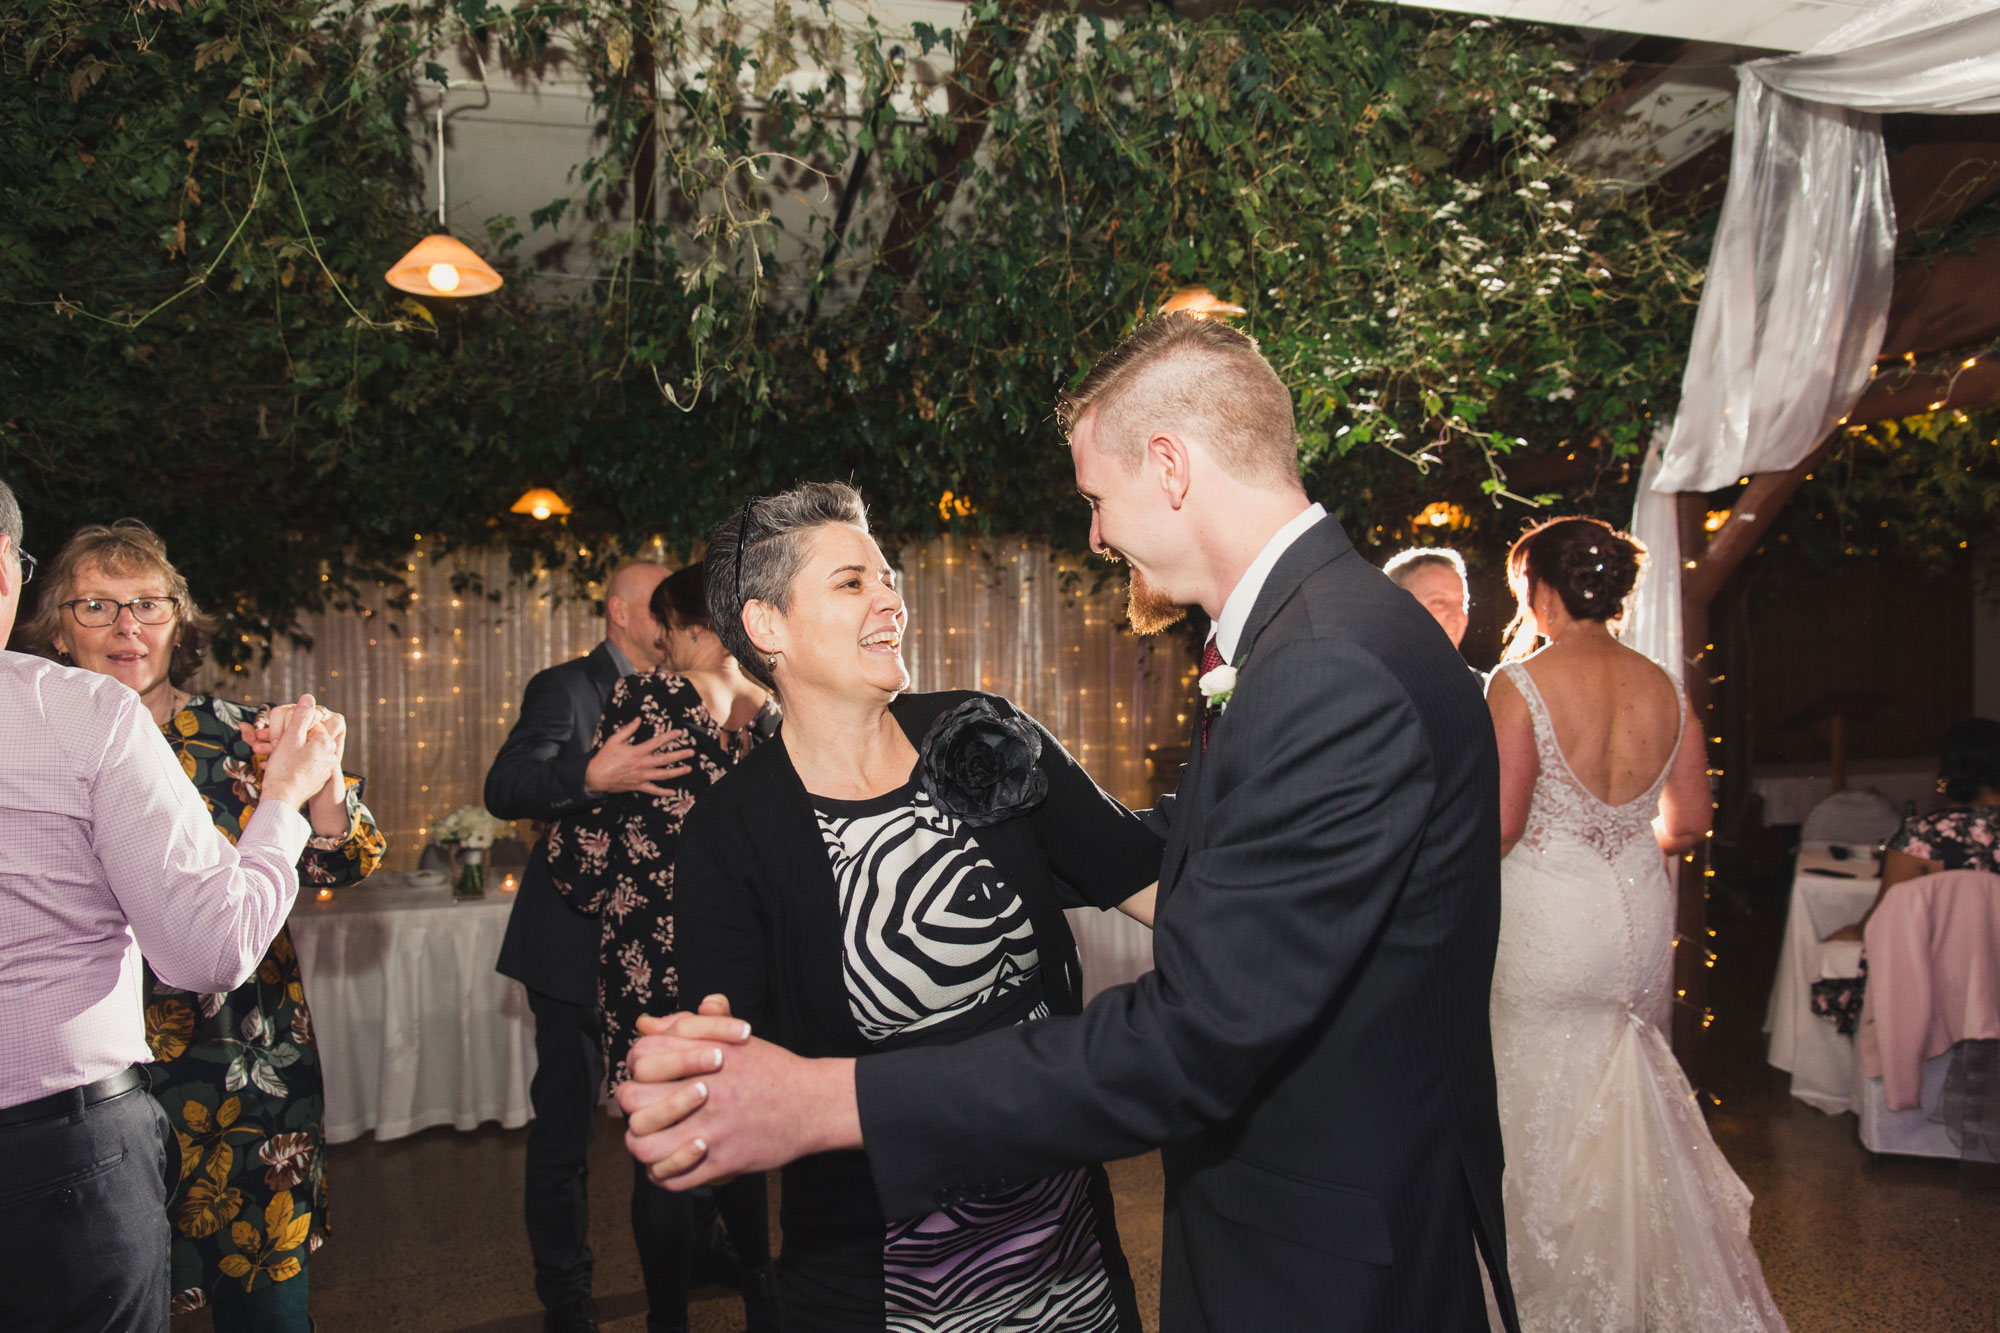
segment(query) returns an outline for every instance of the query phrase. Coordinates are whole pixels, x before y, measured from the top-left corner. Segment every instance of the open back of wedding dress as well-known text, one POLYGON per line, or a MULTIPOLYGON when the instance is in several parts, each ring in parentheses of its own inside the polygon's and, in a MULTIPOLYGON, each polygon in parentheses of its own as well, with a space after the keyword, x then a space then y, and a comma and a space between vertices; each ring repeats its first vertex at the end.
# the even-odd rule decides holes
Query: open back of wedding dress
POLYGON ((1784 1329, 1747 1236, 1751 1195, 1717 1148, 1663 1032, 1671 1011, 1675 900, 1651 823, 1674 759, 1639 798, 1620 806, 1606 805, 1576 779, 1558 746, 1547 707, 1525 666, 1502 666, 1531 712, 1540 768, 1524 835, 1503 861, 1502 920, 1492 997, 1492 1021, 1506 1164, 1504 1183, 1509 1263, 1524 1329, 1536 1333, 1697 1333, 1784 1329))

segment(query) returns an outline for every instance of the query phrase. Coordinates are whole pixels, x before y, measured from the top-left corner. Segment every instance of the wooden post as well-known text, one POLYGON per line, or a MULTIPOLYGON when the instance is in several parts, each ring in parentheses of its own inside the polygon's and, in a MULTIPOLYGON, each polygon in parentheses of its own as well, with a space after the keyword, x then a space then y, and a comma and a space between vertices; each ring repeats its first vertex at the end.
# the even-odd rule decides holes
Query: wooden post
MULTIPOLYGON (((1725 583, 1735 574, 1837 436, 1829 436, 1806 460, 1787 472, 1755 474, 1737 497, 1727 521, 1712 535, 1706 530, 1707 498, 1702 492, 1682 492, 1677 497, 1682 564, 1681 578, 1684 679, 1691 708, 1706 746, 1716 734, 1711 684, 1714 671, 1710 608, 1725 583)), ((1676 995, 1672 1045, 1685 1061, 1706 1024, 1708 929, 1706 907, 1712 876, 1710 840, 1692 856, 1677 860, 1677 943, 1674 967, 1676 995)))
MULTIPOLYGON (((1709 882, 1709 849, 1706 842, 1696 853, 1675 858, 1677 896, 1672 1045, 1683 1060, 1692 1052, 1705 1026, 1707 969, 1705 964, 1707 940, 1706 912, 1709 882)), ((1682 558, 1681 583, 1684 686, 1699 735, 1693 739, 1707 751, 1712 730, 1710 602, 1690 595, 1694 573, 1698 572, 1709 540, 1705 526, 1707 508, 1704 494, 1688 492, 1677 495, 1682 558)))

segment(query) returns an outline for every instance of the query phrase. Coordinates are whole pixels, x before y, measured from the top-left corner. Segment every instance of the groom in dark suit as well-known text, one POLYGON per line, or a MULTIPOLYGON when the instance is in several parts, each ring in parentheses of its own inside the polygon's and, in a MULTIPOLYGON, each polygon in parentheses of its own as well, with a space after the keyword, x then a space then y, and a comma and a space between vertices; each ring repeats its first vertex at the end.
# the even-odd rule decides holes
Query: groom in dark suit
MULTIPOLYGON (((547 1311, 546 1328, 563 1333, 595 1329, 591 1254, 587 1239, 586 1163, 603 1075, 594 1019, 600 924, 570 907, 549 882, 545 836, 531 853, 503 940, 496 970, 523 983, 536 1024, 537 1069, 529 1090, 534 1116, 527 1143, 525 1210, 537 1292, 547 1311)), ((635 562, 618 569, 606 587, 606 637, 587 655, 540 671, 528 683, 516 724, 487 772, 483 803, 498 818, 549 821, 586 807, 612 792, 640 790, 686 773, 690 751, 655 753, 652 747, 609 743, 593 758, 590 747, 605 701, 618 678, 658 664, 660 630, 648 607, 652 592, 670 571, 654 562, 635 562)))
POLYGON ((1505 1263, 1499 1134, 1487 1009, 1499 918, 1497 766, 1492 728, 1476 684, 1431 616, 1363 559, 1300 485, 1290 395, 1247 336, 1179 316, 1149 323, 1101 361, 1063 406, 1079 488, 1092 508, 1091 545, 1130 563, 1134 628, 1156 630, 1196 604, 1212 619, 1190 765, 1152 820, 1167 840, 1155 917, 1155 970, 1098 996, 1078 1018, 1042 1021, 959 1044, 838 1061, 803 1061, 742 1034, 716 1011, 673 1019, 634 1052, 638 1083, 623 1089, 632 1151, 678 1187, 828 1149, 866 1147, 886 1213, 900 1218, 975 1199, 1072 1166, 1163 1147, 1166 1187, 1161 1312, 1163 1333, 1313 1330, 1426 1333, 1487 1328, 1479 1271, 1482 1253, 1508 1329, 1516 1327, 1505 1263))

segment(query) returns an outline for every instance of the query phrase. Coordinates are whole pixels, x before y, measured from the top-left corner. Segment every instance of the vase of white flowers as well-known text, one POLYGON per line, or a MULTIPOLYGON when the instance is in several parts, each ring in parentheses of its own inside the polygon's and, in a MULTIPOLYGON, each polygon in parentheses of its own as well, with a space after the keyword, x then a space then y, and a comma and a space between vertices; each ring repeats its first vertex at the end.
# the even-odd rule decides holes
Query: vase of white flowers
POLYGON ((451 849, 456 870, 453 893, 459 897, 476 898, 484 896, 486 854, 494 842, 511 831, 511 825, 493 816, 481 806, 465 806, 434 824, 433 836, 440 845, 451 849))

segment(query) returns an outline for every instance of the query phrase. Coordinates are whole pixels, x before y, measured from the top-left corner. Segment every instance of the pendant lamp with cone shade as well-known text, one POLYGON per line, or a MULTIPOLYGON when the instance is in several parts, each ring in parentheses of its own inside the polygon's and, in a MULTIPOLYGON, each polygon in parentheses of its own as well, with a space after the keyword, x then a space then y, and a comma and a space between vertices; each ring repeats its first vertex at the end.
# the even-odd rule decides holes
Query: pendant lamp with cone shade
POLYGON ((384 278, 393 287, 418 296, 459 298, 489 294, 504 285, 500 275, 467 246, 444 232, 446 203, 444 164, 444 98, 440 96, 436 114, 438 178, 438 232, 426 237, 389 269, 384 278))
POLYGON ((421 296, 466 297, 487 294, 503 286, 502 277, 468 247, 449 235, 438 233, 425 237, 385 274, 388 284, 400 290, 421 296))
POLYGON ((546 488, 536 487, 525 492, 511 507, 510 513, 530 515, 537 520, 545 520, 552 516, 567 515, 572 512, 570 506, 554 491, 546 488))

